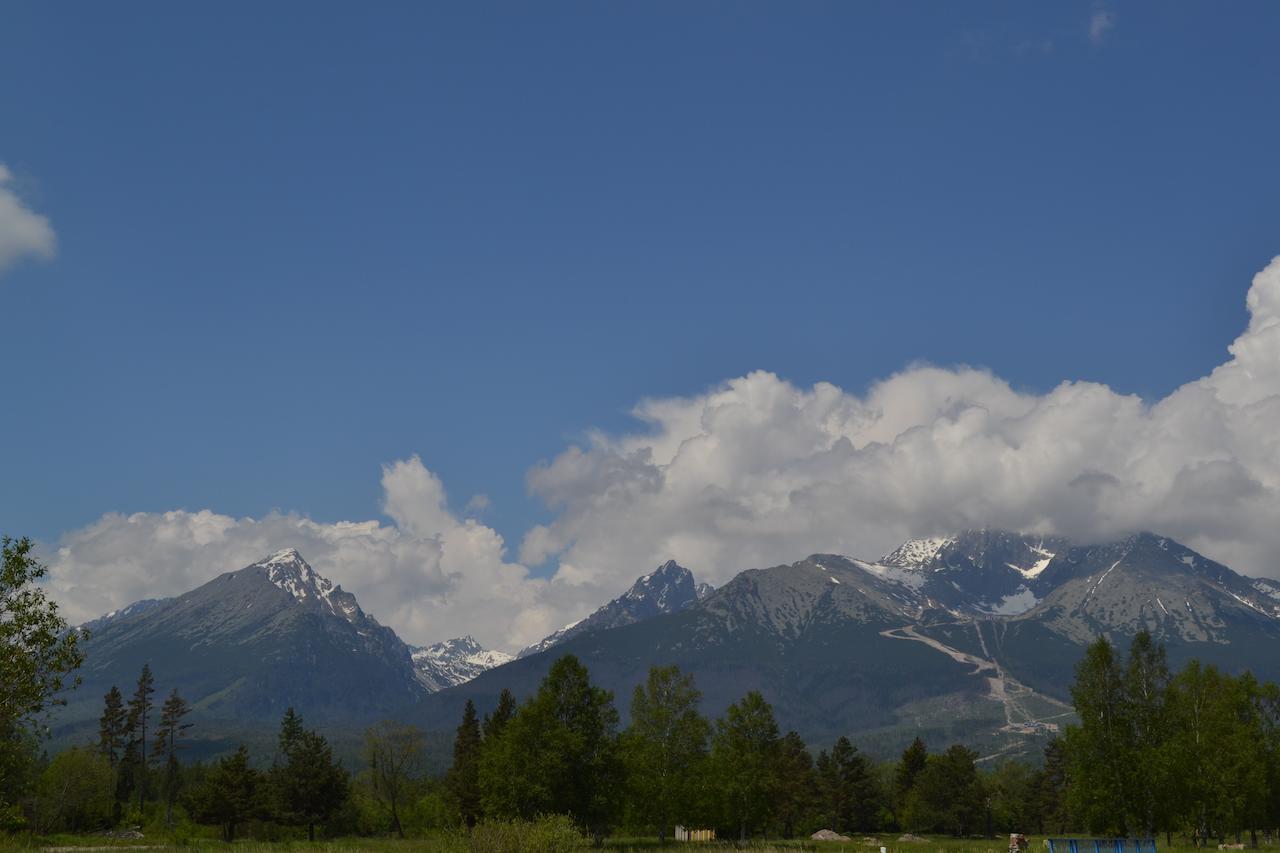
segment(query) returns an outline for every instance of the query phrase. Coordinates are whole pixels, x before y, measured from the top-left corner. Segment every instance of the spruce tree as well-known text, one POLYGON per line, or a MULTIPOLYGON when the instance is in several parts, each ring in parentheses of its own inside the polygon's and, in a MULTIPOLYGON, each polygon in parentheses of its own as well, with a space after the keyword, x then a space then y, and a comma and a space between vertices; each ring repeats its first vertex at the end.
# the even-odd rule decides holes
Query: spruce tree
POLYGON ((259 814, 260 810, 261 783, 260 776, 250 765, 246 748, 242 745, 234 755, 222 759, 211 769, 193 801, 197 820, 218 824, 221 828, 224 841, 229 842, 233 841, 239 825, 259 814))
POLYGON ((156 739, 153 745, 153 762, 165 758, 164 774, 162 778, 162 791, 166 805, 166 823, 172 826, 174 802, 176 798, 180 781, 181 768, 177 758, 177 751, 183 747, 179 740, 193 724, 182 722, 191 709, 188 703, 182 699, 175 688, 162 706, 160 720, 156 732, 156 739))
POLYGON ((813 759, 805 744, 797 732, 789 731, 782 739, 779 752, 778 773, 779 778, 778 817, 783 837, 789 839, 796 833, 802 822, 811 817, 815 806, 815 789, 817 785, 813 759))
POLYGON ((926 746, 920 737, 916 737, 907 749, 903 753, 895 772, 893 793, 899 815, 904 813, 909 795, 919 774, 926 766, 928 759, 928 752, 926 746))
POLYGON ((503 688, 500 694, 497 706, 493 712, 485 715, 482 728, 483 737, 485 741, 496 739, 502 732, 505 727, 515 715, 517 708, 517 704, 514 696, 509 689, 503 688))
POLYGON ((143 808, 147 791, 147 753, 146 748, 147 726, 152 705, 151 696, 154 692, 154 680, 148 663, 144 664, 135 690, 128 704, 127 728, 130 740, 136 749, 136 776, 135 783, 138 794, 138 808, 143 808))
POLYGON ((315 841, 315 825, 328 823, 345 802, 349 793, 349 775, 341 763, 334 760, 331 748, 326 739, 316 731, 305 729, 301 717, 290 707, 282 720, 279 739, 280 753, 269 774, 270 790, 276 818, 283 823, 306 827, 309 841, 315 841))
POLYGON ((126 739, 127 720, 122 695, 118 687, 113 685, 104 698, 104 707, 99 726, 99 751, 108 758, 111 767, 114 771, 122 757, 126 739))
POLYGON ((457 729, 453 751, 453 762, 446 779, 446 784, 461 818, 468 829, 473 828, 480 816, 480 797, 479 774, 481 743, 481 730, 474 703, 469 698, 465 705, 462 721, 457 729))

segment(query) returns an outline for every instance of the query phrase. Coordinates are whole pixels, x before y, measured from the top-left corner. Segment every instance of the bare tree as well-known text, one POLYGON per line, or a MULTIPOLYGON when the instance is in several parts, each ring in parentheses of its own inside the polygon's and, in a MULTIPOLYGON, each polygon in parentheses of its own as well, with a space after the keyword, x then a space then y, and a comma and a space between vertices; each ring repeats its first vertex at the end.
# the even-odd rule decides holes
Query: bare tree
POLYGON ((376 800, 387 808, 391 816, 392 828, 400 838, 404 837, 399 810, 408 799, 412 788, 422 771, 424 747, 424 734, 414 726, 385 721, 367 729, 365 736, 365 759, 368 766, 372 792, 376 800))

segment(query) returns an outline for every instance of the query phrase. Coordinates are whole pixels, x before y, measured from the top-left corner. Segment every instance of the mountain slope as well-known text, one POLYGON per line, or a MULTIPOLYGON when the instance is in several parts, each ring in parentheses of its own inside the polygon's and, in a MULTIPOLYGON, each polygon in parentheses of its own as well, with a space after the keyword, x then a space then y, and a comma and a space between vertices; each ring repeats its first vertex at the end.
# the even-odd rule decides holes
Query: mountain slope
POLYGON ((625 626, 663 614, 677 612, 691 606, 712 593, 712 587, 704 583, 695 583, 692 572, 670 560, 638 579, 627 592, 599 608, 586 618, 566 626, 538 642, 520 651, 516 657, 526 657, 549 649, 573 637, 589 632, 625 626))
POLYGON ((840 734, 854 734, 863 748, 885 756, 919 734, 936 743, 963 739, 991 756, 1031 752, 1073 714, 1065 701, 1083 646, 1102 633, 1121 644, 1144 627, 1168 644, 1174 665, 1194 656, 1236 669, 1248 666, 1263 678, 1280 679, 1280 583, 1243 577, 1164 537, 1144 533, 1111 544, 1078 546, 1064 540, 996 531, 968 531, 949 538, 911 541, 876 563, 821 553, 794 564, 743 572, 715 593, 683 610, 618 628, 583 633, 440 694, 422 708, 432 725, 446 725, 469 696, 486 709, 505 685, 522 695, 532 691, 554 657, 571 652, 584 660, 600 683, 614 691, 625 716, 628 696, 650 666, 675 663, 694 675, 705 696, 704 711, 715 716, 749 689, 760 689, 774 705, 781 724, 820 746, 840 734))
POLYGON ((501 651, 483 649, 475 639, 469 636, 448 640, 425 647, 419 647, 411 649, 411 656, 419 682, 428 692, 434 692, 464 683, 485 671, 509 662, 515 658, 501 651))
POLYGON ((275 721, 292 705, 313 721, 362 719, 396 711, 417 701, 422 694, 407 647, 394 632, 363 612, 355 598, 316 573, 295 550, 287 549, 238 571, 225 573, 185 595, 125 610, 99 621, 87 644, 83 681, 62 718, 69 722, 93 716, 103 693, 114 683, 127 693, 144 663, 149 663, 162 690, 178 689, 198 714, 208 718, 239 721, 275 721))

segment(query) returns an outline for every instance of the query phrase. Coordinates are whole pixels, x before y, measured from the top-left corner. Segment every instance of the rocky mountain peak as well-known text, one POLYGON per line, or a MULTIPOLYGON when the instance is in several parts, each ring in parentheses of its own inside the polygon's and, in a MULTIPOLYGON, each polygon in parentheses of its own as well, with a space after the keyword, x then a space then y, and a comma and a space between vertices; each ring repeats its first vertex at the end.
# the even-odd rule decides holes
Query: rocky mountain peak
POLYGON ((263 574, 271 584, 291 595, 294 600, 302 605, 315 607, 353 623, 367 619, 357 602, 355 597, 315 571, 295 548, 287 548, 276 552, 241 571, 263 574))

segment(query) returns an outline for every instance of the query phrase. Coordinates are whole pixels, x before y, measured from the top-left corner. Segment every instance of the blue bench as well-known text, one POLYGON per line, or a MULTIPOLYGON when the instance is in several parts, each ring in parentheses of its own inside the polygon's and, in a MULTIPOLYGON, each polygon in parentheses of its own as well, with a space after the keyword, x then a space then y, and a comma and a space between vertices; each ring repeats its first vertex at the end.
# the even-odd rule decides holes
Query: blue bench
POLYGON ((1122 838, 1102 839, 1047 838, 1049 853, 1157 853, 1155 838, 1136 838, 1128 839, 1122 838))

